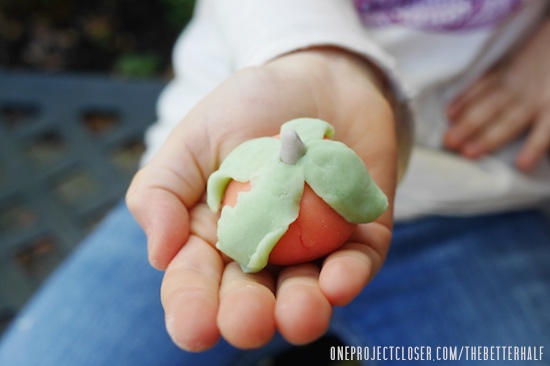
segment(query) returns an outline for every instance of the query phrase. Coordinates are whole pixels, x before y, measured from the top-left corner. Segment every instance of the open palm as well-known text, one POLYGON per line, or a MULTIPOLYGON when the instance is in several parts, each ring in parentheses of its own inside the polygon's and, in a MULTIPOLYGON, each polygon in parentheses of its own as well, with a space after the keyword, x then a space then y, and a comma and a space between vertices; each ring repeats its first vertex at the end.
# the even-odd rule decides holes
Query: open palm
POLYGON ((264 345, 278 331, 291 343, 300 344, 310 342, 323 334, 328 327, 333 307, 348 304, 378 271, 384 261, 391 237, 393 196, 396 182, 396 145, 393 118, 388 102, 384 99, 367 64, 354 56, 338 50, 319 49, 292 53, 263 66, 237 72, 198 104, 176 128, 155 157, 137 173, 127 194, 127 204, 147 235, 150 261, 157 268, 166 270, 161 290, 167 329, 175 343, 186 350, 201 351, 213 346, 221 336, 239 348, 255 348, 264 345), (357 153, 367 166, 372 177, 389 198, 390 208, 375 222, 358 226, 348 243, 327 257, 321 265, 311 263, 280 268, 268 268, 256 274, 243 273, 238 264, 229 260, 215 248, 217 216, 207 208, 204 197, 207 179, 228 153, 241 143, 249 139, 276 134, 283 122, 300 117, 320 118, 329 122, 336 128, 335 139, 344 142, 357 153))

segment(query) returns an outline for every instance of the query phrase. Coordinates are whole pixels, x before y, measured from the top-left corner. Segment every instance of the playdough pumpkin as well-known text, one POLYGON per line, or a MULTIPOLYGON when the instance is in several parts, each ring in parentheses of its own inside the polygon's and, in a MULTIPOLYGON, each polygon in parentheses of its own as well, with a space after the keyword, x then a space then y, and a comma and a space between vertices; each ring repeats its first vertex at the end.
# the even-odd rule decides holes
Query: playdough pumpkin
POLYGON ((280 137, 266 137, 250 140, 240 145, 227 156, 218 170, 209 177, 207 189, 207 203, 214 212, 221 211, 218 227, 218 249, 239 263, 245 272, 258 272, 269 263, 283 265, 307 262, 323 256, 335 250, 348 239, 356 224, 372 222, 387 209, 387 198, 371 178, 365 165, 355 152, 342 143, 332 140, 334 129, 329 123, 317 119, 303 118, 287 122, 281 128, 280 137))

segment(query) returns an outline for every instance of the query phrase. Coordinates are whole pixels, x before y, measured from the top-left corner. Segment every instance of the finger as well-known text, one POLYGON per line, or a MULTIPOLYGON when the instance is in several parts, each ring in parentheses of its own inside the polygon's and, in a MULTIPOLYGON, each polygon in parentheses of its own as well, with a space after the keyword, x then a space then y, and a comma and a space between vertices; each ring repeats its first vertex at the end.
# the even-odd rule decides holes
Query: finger
POLYGON ((516 164, 518 168, 524 171, 528 171, 533 169, 539 161, 541 161, 548 153, 550 149, 550 108, 548 108, 538 115, 532 128, 516 160, 516 164))
POLYGON ((495 120, 480 131, 469 141, 462 146, 460 151, 463 156, 473 159, 478 158, 483 155, 494 151, 504 146, 514 139, 521 135, 532 121, 533 109, 529 106, 523 103, 519 103, 503 110, 499 115, 495 116, 495 120))
POLYGON ((309 343, 323 335, 328 328, 332 312, 332 307, 320 289, 318 280, 319 276, 319 268, 312 264, 306 264, 286 268, 280 273, 279 278, 277 292, 277 300, 275 308, 275 315, 277 327, 285 339, 291 343, 296 345, 309 343))
POLYGON ((147 181, 148 179, 144 177, 147 173, 142 170, 135 176, 126 196, 126 204, 134 217, 142 227, 147 237, 149 261, 154 268, 165 269, 168 264, 188 237, 189 231, 189 217, 187 209, 175 194, 163 187, 147 181))
POLYGON ((488 90, 496 89, 495 85, 497 84, 497 73, 493 71, 489 71, 475 81, 463 92, 456 97, 447 107, 447 114, 450 119, 453 120, 460 114, 470 105, 475 103, 481 96, 486 95, 488 90))
POLYGON ((486 94, 478 96, 475 102, 469 103, 456 118, 454 122, 444 136, 444 143, 447 148, 452 149, 459 149, 480 131, 488 125, 493 123, 495 116, 498 115, 503 107, 511 103, 514 99, 513 95, 507 88, 500 88, 498 89, 485 89, 486 94))
POLYGON ((220 292, 220 306, 217 319, 219 328, 224 339, 236 347, 244 349, 257 348, 265 344, 272 338, 276 331, 274 315, 275 301, 273 276, 266 271, 254 274, 244 273, 236 262, 231 262, 227 266, 223 276, 220 292))
POLYGON ((202 161, 195 156, 201 156, 203 160, 210 155, 200 143, 203 139, 191 133, 182 136, 182 131, 177 130, 172 134, 156 157, 139 171, 133 179, 126 195, 126 202, 132 214, 142 227, 147 236, 149 257, 151 264, 158 269, 165 269, 168 264, 185 242, 189 234, 189 219, 188 208, 192 207, 200 198, 204 191, 205 183, 205 167, 210 164, 206 161, 202 161))
POLYGON ((372 279, 382 266, 387 254, 391 238, 391 229, 377 223, 372 223, 365 225, 360 225, 351 238, 352 242, 346 244, 338 250, 327 257, 323 265, 319 280, 322 292, 333 306, 344 306, 353 300, 372 279))
POLYGON ((197 236, 214 247, 217 241, 217 222, 219 218, 219 214, 210 210, 206 203, 201 202, 192 209, 190 213, 190 234, 197 236))
POLYGON ((219 254, 212 246, 196 236, 190 236, 187 242, 168 266, 161 287, 161 298, 165 313, 165 319, 167 330, 175 344, 188 351, 202 351, 208 349, 216 343, 220 336, 216 321, 219 304, 219 287, 224 266, 219 254))

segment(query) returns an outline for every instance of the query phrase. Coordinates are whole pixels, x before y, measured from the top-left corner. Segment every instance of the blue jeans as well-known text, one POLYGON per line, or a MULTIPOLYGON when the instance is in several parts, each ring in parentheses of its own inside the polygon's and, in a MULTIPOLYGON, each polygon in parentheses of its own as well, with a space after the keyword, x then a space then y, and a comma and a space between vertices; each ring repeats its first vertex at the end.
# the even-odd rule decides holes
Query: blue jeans
MULTIPOLYGON (((372 283, 348 306, 335 309, 330 331, 347 344, 363 348, 368 346, 433 347, 432 358, 437 346, 545 346, 544 364, 550 364, 550 227, 546 217, 536 211, 465 218, 431 218, 412 223, 396 225, 391 249, 386 264, 372 283)), ((189 354, 174 346, 165 331, 159 292, 162 273, 151 268, 147 262, 145 238, 124 205, 119 205, 103 223, 55 273, 14 322, 0 345, 0 365, 14 366, 189 365, 240 365, 253 364, 270 353, 280 352, 291 347, 277 336, 266 348, 253 351, 236 350, 223 341, 207 353, 189 354)), ((394 363, 412 365, 418 364, 413 361, 394 363)), ((478 364, 473 361, 454 363, 472 365, 478 364)), ((328 361, 331 356, 329 348, 324 351, 328 361)), ((369 365, 393 363, 369 361, 369 365)))

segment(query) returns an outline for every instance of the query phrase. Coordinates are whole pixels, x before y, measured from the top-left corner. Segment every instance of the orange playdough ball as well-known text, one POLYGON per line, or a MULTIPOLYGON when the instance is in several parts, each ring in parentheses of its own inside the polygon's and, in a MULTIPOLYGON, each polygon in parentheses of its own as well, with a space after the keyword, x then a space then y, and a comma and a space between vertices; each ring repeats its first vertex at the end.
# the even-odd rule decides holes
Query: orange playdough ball
MULTIPOLYGON (((269 256, 269 263, 277 265, 288 265, 308 262, 324 256, 334 251, 344 244, 357 225, 348 222, 316 194, 306 183, 304 193, 301 200, 298 218, 289 226, 288 230, 278 242, 269 256)), ((232 181, 228 184, 222 204, 233 207, 237 201, 239 192, 249 191, 251 187, 249 182, 244 183, 232 181)))

